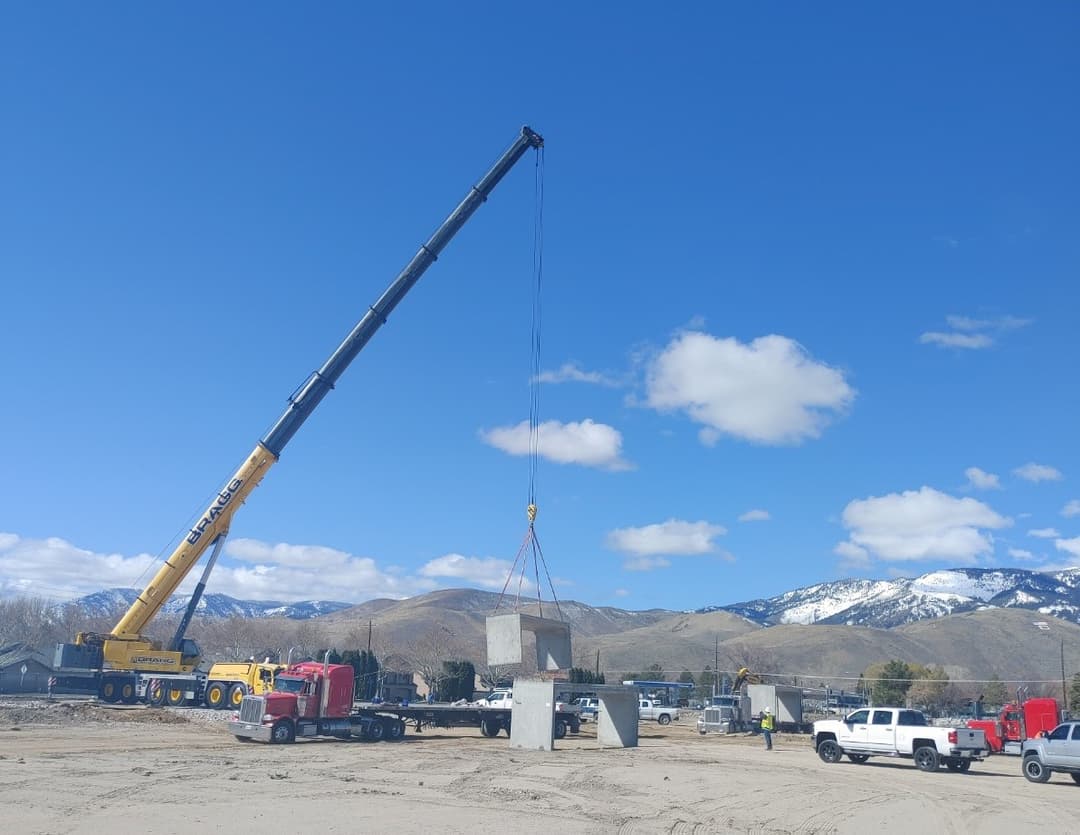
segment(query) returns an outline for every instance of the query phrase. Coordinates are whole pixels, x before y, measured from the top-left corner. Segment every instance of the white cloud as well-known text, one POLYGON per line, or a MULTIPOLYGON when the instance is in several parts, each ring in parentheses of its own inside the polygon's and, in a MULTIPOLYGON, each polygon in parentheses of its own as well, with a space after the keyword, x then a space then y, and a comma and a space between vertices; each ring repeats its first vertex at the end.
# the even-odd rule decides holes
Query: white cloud
POLYGON ((1066 552, 1076 557, 1080 558, 1080 537, 1066 539, 1059 539, 1055 540, 1055 547, 1059 550, 1066 552))
POLYGON ((542 383, 557 384, 568 382, 580 382, 614 388, 623 385, 619 380, 599 372, 589 372, 582 369, 575 363, 565 363, 559 369, 542 371, 538 376, 538 381, 542 383))
POLYGON ((644 556, 626 559, 623 563, 623 568, 628 571, 649 571, 658 568, 669 567, 671 563, 667 558, 660 556, 644 556))
POLYGON ((679 556, 708 554, 717 550, 713 539, 727 533, 726 528, 703 521, 693 522, 670 519, 662 523, 614 530, 608 533, 606 540, 607 547, 614 551, 639 557, 648 557, 660 555, 679 556))
POLYGON ((850 569, 861 569, 867 567, 870 561, 870 556, 866 549, 849 541, 841 541, 834 548, 834 553, 841 557, 841 566, 850 569))
POLYGON ((1063 476, 1061 472, 1055 468, 1051 466, 1029 462, 1020 467, 1014 468, 1013 473, 1020 478, 1031 482, 1052 481, 1062 480, 1063 476))
POLYGON ((980 334, 933 332, 926 332, 920 335, 919 341, 923 344, 934 344, 943 347, 970 349, 976 350, 990 347, 994 342, 988 335, 980 334))
POLYGON ((988 473, 977 467, 970 467, 965 470, 965 475, 967 478, 970 486, 976 489, 1000 489, 1000 484, 999 477, 995 474, 988 473))
POLYGON ((319 545, 270 544, 258 540, 241 538, 227 542, 224 550, 226 555, 241 562, 240 566, 217 565, 210 582, 213 591, 248 600, 287 600, 326 599, 356 602, 376 597, 402 598, 435 587, 430 581, 381 570, 374 559, 319 545))
POLYGON ((999 515, 988 506, 970 497, 956 498, 925 486, 917 491, 908 491, 849 502, 842 514, 843 525, 849 530, 849 542, 838 544, 838 550, 846 544, 858 547, 881 559, 893 561, 907 561, 931 559, 948 559, 963 562, 974 562, 977 556, 992 552, 992 538, 983 530, 1003 528, 1011 524, 1011 520, 999 515))
POLYGON ((61 538, 30 539, 9 533, 0 533, 0 598, 23 595, 58 600, 67 600, 108 588, 138 586, 150 579, 158 561, 148 553, 127 557, 117 554, 107 554, 80 548, 61 538))
POLYGON ((770 519, 770 515, 768 511, 760 509, 752 509, 742 514, 738 517, 738 521, 743 522, 766 521, 770 519))
POLYGON ((1059 531, 1054 528, 1043 528, 1041 529, 1033 529, 1028 531, 1027 535, 1032 537, 1050 539, 1060 537, 1059 531))
POLYGON ((931 331, 921 334, 919 341, 923 344, 933 344, 943 347, 977 350, 991 347, 994 343, 997 335, 1005 331, 1018 329, 1029 325, 1034 320, 1007 315, 991 319, 980 319, 959 315, 947 315, 946 321, 952 331, 931 331))
POLYGON ((699 437, 703 444, 712 445, 724 434, 762 444, 797 444, 806 439, 819 437, 834 415, 846 412, 856 396, 840 371, 813 360, 797 342, 779 335, 762 336, 745 345, 734 338, 718 338, 694 330, 679 335, 649 363, 646 373, 647 405, 660 411, 681 410, 702 427, 699 437))
POLYGON ((613 594, 617 597, 622 598, 626 597, 630 595, 630 591, 624 588, 619 588, 614 590, 613 594))
POLYGON ((1072 499, 1062 508, 1061 515, 1067 518, 1075 517, 1075 516, 1080 515, 1080 499, 1072 499))
MULTIPOLYGON (((468 557, 458 554, 448 554, 427 562, 419 571, 420 575, 430 578, 451 578, 486 588, 499 589, 503 588, 513 568, 513 564, 506 560, 495 558, 468 557)), ((532 587, 527 577, 522 580, 522 586, 532 587)))
MULTIPOLYGON (((556 421, 545 421, 538 426, 537 453, 542 457, 561 464, 576 464, 615 471, 632 469, 632 465, 621 456, 622 436, 619 431, 608 425, 586 419, 580 422, 563 423, 556 421)), ((490 446, 512 455, 528 455, 531 451, 531 438, 529 422, 523 421, 515 426, 503 427, 479 431, 480 438, 490 446)))
POLYGON ((1015 559, 1027 561, 1034 560, 1035 556, 1032 552, 1024 549, 1010 548, 1007 553, 1015 559))

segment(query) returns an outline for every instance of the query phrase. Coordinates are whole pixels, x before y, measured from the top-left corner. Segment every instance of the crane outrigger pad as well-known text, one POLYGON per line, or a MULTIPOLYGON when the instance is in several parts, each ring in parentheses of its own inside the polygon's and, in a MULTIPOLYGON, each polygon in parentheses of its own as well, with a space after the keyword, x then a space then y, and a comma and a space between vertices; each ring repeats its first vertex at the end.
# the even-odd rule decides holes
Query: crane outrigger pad
POLYGON ((549 619, 518 613, 510 614, 489 616, 486 622, 487 644, 487 662, 489 666, 513 665, 523 663, 523 644, 522 633, 528 631, 535 634, 537 671, 554 671, 572 668, 571 642, 569 624, 563 621, 549 619))

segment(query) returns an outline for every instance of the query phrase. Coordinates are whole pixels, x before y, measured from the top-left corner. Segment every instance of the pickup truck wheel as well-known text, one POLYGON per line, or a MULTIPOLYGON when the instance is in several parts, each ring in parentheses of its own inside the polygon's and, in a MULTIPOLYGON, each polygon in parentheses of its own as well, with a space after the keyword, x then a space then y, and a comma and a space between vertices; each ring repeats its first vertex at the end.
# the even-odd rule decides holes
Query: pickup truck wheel
POLYGON ((862 764, 868 761, 870 755, 862 754, 847 754, 850 761, 857 764, 862 764))
POLYGON ((914 760, 917 767, 924 772, 932 772, 937 770, 939 765, 939 756, 937 750, 929 746, 923 746, 914 751, 914 760))
POLYGON ((821 760, 827 763, 832 764, 838 762, 844 754, 835 740, 828 739, 821 742, 818 746, 818 754, 821 760))
POLYGON ((288 744, 295 741, 295 727, 290 719, 280 719, 272 726, 271 735, 271 742, 277 744, 288 744))
POLYGON ((554 721, 553 730, 553 735, 555 739, 564 739, 567 733, 567 724, 563 719, 558 719, 554 721))
POLYGON ((965 772, 970 769, 971 761, 964 759, 955 759, 951 758, 944 761, 948 770, 954 772, 965 772))
POLYGON ((1022 768, 1025 778, 1032 782, 1039 783, 1045 783, 1050 779, 1051 773, 1049 769, 1039 760, 1037 755, 1029 755, 1025 757, 1022 768))
POLYGON ((667 725, 671 723, 671 716, 668 714, 661 714, 657 720, 660 725, 667 725))

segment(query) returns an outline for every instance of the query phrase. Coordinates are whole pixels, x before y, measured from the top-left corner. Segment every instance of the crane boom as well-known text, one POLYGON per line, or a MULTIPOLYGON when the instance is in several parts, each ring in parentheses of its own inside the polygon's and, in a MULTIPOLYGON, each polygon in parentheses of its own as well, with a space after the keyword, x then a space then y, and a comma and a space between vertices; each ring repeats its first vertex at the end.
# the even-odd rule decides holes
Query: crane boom
MULTIPOLYGON (((449 242, 519 159, 531 148, 540 149, 544 138, 526 126, 514 142, 424 244, 318 371, 314 372, 290 398, 285 411, 211 502, 203 514, 116 625, 109 636, 97 636, 105 641, 105 660, 123 666, 130 661, 130 654, 117 647, 115 652, 110 652, 109 642, 141 641, 140 633, 167 601, 210 545, 228 532, 233 515, 277 460, 286 445, 352 361, 449 242)), ((143 664, 155 669, 153 658, 167 653, 145 651, 143 664)))

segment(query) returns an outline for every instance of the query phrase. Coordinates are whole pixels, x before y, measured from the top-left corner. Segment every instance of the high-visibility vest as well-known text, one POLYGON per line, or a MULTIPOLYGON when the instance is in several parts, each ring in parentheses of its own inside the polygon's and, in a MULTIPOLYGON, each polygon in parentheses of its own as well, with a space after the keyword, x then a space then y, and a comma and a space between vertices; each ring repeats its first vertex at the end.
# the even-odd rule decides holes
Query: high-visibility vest
POLYGON ((774 717, 770 714, 764 714, 761 719, 761 727, 763 730, 767 730, 771 731, 774 730, 774 717))

